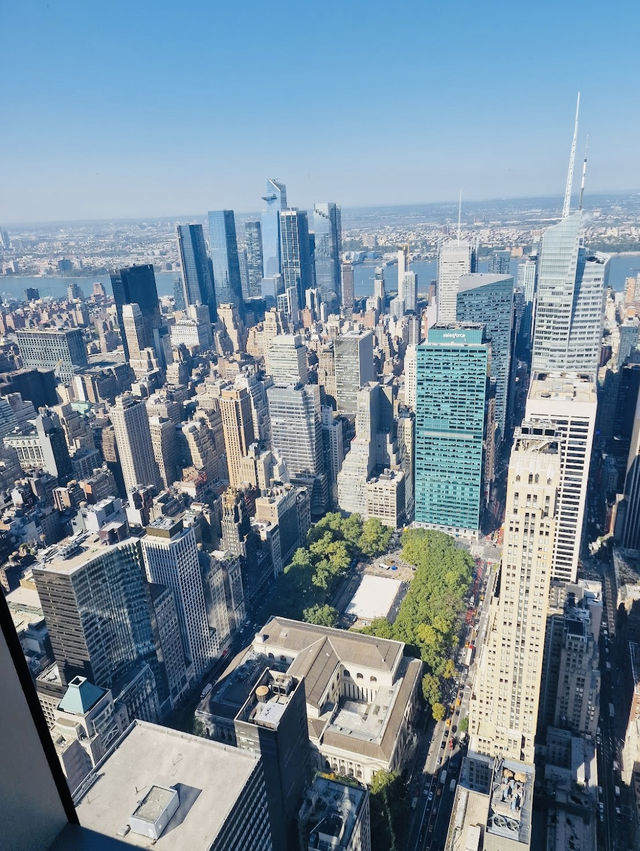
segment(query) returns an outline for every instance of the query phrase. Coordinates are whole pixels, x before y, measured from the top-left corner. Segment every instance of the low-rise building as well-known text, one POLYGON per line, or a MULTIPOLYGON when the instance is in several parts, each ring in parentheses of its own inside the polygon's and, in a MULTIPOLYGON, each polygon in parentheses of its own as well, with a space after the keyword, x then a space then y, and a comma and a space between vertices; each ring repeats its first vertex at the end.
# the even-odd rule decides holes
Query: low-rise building
POLYGON ((251 645, 236 657, 211 693, 202 700, 195 715, 203 723, 209 737, 223 741, 235 742, 234 718, 267 666, 304 680, 308 728, 313 763, 317 769, 351 777, 363 783, 370 783, 377 770, 402 770, 409 753, 418 706, 418 694, 422 669, 421 661, 404 656, 404 644, 400 642, 274 617, 256 635, 251 645))

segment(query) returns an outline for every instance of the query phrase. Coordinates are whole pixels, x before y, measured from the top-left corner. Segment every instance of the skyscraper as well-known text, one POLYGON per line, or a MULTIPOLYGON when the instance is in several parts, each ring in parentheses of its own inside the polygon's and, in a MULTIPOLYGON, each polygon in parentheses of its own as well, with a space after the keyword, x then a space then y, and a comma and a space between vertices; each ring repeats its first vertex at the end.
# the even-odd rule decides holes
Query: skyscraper
POLYGON ((306 212, 290 208, 280 212, 280 256, 284 290, 295 288, 297 296, 298 308, 304 306, 306 302, 305 294, 307 289, 313 286, 313 273, 310 250, 308 220, 306 212))
POLYGON ((410 311, 415 312, 417 307, 417 277, 414 271, 408 270, 403 273, 402 279, 399 282, 398 298, 402 301, 405 313, 410 311))
POLYGON ((213 279, 215 295, 217 305, 228 303, 234 305, 242 313, 244 304, 242 290, 234 214, 232 210, 222 210, 208 212, 209 236, 209 243, 213 272, 213 279))
POLYGON ((456 303, 459 277, 476 271, 476 256, 472 244, 459 239, 441 243, 438 253, 437 302, 437 319, 439 324, 455 322, 456 318, 456 303))
POLYGON ((357 395, 360 388, 366 384, 376 379, 373 357, 373 332, 369 330, 364 332, 351 331, 337 337, 334 344, 335 360, 335 376, 337 409, 342 412, 355 413, 357 408, 357 395))
POLYGON ((410 257, 409 250, 409 243, 403 243, 397 253, 398 271, 398 292, 400 295, 400 290, 401 284, 404 278, 404 274, 409 270, 410 257))
POLYGON ((266 191, 263 197, 266 207, 261 216, 262 247, 263 255, 263 277, 267 278, 272 277, 281 273, 280 212, 287 208, 286 186, 275 178, 271 178, 266 180, 266 191))
POLYGON ((137 662, 148 662, 154 671, 158 670, 157 649, 153 633, 151 599, 145 579, 140 542, 134 538, 108 547, 96 537, 72 543, 69 547, 62 547, 48 560, 35 565, 33 573, 63 685, 67 685, 75 676, 84 676, 99 687, 110 688, 137 662))
POLYGON ((217 317, 212 265, 207 253, 202 225, 198 224, 177 225, 177 233, 183 283, 185 304, 202 304, 208 306, 211 321, 215 322, 217 317))
POLYGON ((341 293, 340 259, 341 249, 341 210, 334 202, 316 202, 313 208, 313 229, 315 237, 315 266, 316 286, 321 292, 323 301, 329 303, 333 301, 339 304, 341 293))
POLYGON ((508 248, 503 250, 494 250, 491 255, 489 261, 488 271, 490 274, 503 275, 510 275, 511 252, 508 248))
POLYGON ((480 527, 480 513, 483 491, 485 444, 491 437, 491 408, 489 404, 489 347, 482 325, 455 323, 448 325, 438 324, 429 329, 427 341, 417 347, 417 378, 415 444, 415 519, 417 523, 452 533, 476 536, 480 527))
POLYGON ((161 327, 161 316, 154 270, 151 264, 142 265, 123 268, 111 274, 111 282, 114 298, 118 323, 121 334, 126 361, 130 359, 122 315, 122 308, 124 304, 139 304, 144 321, 144 347, 156 347, 156 336, 155 331, 161 327))
POLYGON ((501 275, 477 273, 463 276, 459 279, 456 311, 458 321, 484 324, 486 336, 491 344, 491 375, 496 384, 495 403, 496 412, 495 418, 502 437, 505 433, 509 390, 509 380, 511 371, 513 310, 513 276, 501 275))
POLYGON ((244 388, 230 388, 222 391, 220 397, 220 406, 230 485, 237 488, 242 482, 242 470, 241 459, 247 455, 250 446, 254 441, 253 414, 250 393, 244 388))
POLYGON ((376 267, 374 275, 374 298, 379 299, 381 308, 384 309, 386 294, 384 272, 383 267, 376 267))
POLYGON ((588 257, 582 242, 583 230, 582 198, 584 189, 584 171, 578 211, 571 213, 570 206, 578 125, 578 111, 580 99, 579 94, 561 221, 545 231, 542 240, 539 262, 532 359, 532 371, 561 371, 597 373, 599 365, 604 305, 604 294, 607 283, 609 255, 597 253, 588 257))
POLYGON ((470 750, 533 764, 549 592, 552 569, 552 542, 554 537, 560 485, 560 454, 554 431, 538 424, 525 424, 516 433, 509 466, 502 564, 491 602, 487 638, 482 649, 470 704, 470 750))
POLYGON ((536 371, 557 371, 596 372, 599 365, 605 291, 608 274, 608 255, 598 254, 589 257, 581 243, 583 224, 583 214, 579 209, 545 231, 542 240, 539 264, 533 344, 532 369, 536 371))
POLYGON ((342 265, 341 269, 342 273, 342 304, 346 311, 352 311, 354 304, 354 271, 352 263, 349 261, 345 261, 342 265))
POLYGON ((265 359, 268 363, 268 372, 276 386, 286 386, 290 384, 306 383, 308 378, 307 361, 307 349, 303 342, 302 338, 299 334, 277 335, 271 339, 267 355, 265 359))
POLYGON ((193 527, 185 528, 181 519, 162 517, 150 524, 141 542, 147 576, 150 582, 164 584, 173 591, 182 640, 188 657, 193 664, 196 679, 200 678, 218 655, 215 633, 209 629, 203 584, 199 564, 197 543, 193 527))
POLYGON ((289 840, 295 816, 298 811, 310 770, 311 758, 308 733, 304 679, 266 669, 235 718, 234 725, 237 745, 239 749, 261 754, 264 768, 274 850, 292 848, 289 840))
POLYGON ((529 422, 547 426, 556 432, 560 462, 560 475, 555 528, 552 551, 552 578, 568 582, 576 582, 583 531, 588 482, 597 406, 597 396, 594 376, 586 375, 533 373, 526 404, 525 418, 529 422))
POLYGON ((67 330, 17 330, 17 338, 21 357, 25 367, 35 367, 47 369, 54 369, 61 381, 66 384, 71 383, 75 372, 88 365, 86 349, 81 329, 67 330))
POLYGON ((245 231, 247 262, 248 284, 248 293, 249 297, 261 297, 261 281, 263 277, 263 258, 262 235, 261 225, 260 221, 250 221, 245 223, 245 231))
POLYGON ((143 400, 127 393, 116 398, 115 404, 110 410, 110 417, 114 428, 119 457, 122 468, 126 493, 130 492, 138 486, 162 486, 154 455, 146 406, 143 400))
POLYGON ((320 394, 318 385, 298 385, 286 387, 268 387, 267 394, 271 426, 272 449, 279 453, 287 468, 293 483, 310 486, 312 493, 312 513, 317 514, 325 512, 328 494, 328 481, 324 465, 323 443, 320 394))

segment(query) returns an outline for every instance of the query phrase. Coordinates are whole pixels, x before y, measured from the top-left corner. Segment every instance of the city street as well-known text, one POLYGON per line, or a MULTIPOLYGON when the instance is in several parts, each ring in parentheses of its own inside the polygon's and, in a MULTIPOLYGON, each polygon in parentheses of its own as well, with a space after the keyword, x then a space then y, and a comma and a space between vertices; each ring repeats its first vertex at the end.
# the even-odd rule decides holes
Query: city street
POLYGON ((447 718, 437 723, 430 721, 425 730, 421 729, 409 789, 412 801, 413 822, 410 829, 408 848, 417 851, 441 851, 444 847, 458 778, 462 761, 467 749, 467 734, 461 743, 458 727, 462 718, 468 718, 471 689, 476 670, 476 659, 486 635, 490 594, 488 590, 495 578, 495 573, 489 566, 485 566, 479 591, 484 598, 479 604, 474 620, 465 627, 460 657, 464 658, 464 643, 475 636, 476 657, 469 668, 458 666, 463 672, 445 703, 448 708, 447 718), (451 789, 452 780, 456 782, 451 789))

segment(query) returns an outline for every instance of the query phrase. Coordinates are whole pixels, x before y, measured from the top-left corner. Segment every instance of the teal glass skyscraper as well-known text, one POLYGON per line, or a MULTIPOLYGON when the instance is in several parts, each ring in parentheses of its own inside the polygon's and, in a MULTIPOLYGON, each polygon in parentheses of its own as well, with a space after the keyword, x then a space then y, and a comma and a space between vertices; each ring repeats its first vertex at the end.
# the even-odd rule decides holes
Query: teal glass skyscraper
POLYGON ((467 536, 476 536, 479 531, 485 461, 485 438, 490 417, 489 392, 489 347, 482 325, 471 323, 453 323, 433 326, 428 333, 427 341, 417 347, 417 380, 415 446, 415 519, 417 524, 467 536))
POLYGON ((491 376, 496 382, 495 405, 495 419, 503 438, 506 426, 513 337, 514 291, 514 281, 511 275, 485 273, 476 273, 461 276, 458 283, 456 314, 457 321, 464 323, 471 322, 484 324, 487 338, 491 344, 491 376))

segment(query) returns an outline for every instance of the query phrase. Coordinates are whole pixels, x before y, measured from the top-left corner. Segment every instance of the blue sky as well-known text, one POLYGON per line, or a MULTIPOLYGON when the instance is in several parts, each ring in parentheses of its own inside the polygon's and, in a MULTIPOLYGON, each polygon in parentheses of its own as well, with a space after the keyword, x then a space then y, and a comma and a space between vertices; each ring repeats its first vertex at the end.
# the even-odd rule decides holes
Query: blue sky
POLYGON ((259 209, 265 175, 285 180, 291 205, 305 206, 317 199, 332 199, 346 206, 438 201, 456 198, 459 188, 468 199, 562 194, 577 89, 582 91, 581 146, 590 133, 588 192, 640 189, 640 54, 637 48, 640 8, 638 2, 464 2, 302 2, 115 0, 103 3, 93 0, 0 0, 2 105, 0 140, 0 223, 88 218, 197 214, 212 208, 259 209))

